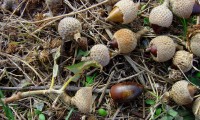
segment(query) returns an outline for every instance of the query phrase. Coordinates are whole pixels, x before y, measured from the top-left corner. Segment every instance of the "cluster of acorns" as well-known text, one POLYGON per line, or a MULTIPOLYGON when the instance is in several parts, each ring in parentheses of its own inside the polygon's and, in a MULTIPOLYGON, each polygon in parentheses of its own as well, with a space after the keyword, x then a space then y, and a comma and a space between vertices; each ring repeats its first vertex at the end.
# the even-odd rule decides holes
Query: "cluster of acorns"
MULTIPOLYGON (((189 49, 193 52, 191 53, 184 50, 180 50, 176 52, 176 45, 172 39, 166 35, 162 35, 158 36, 150 41, 147 51, 150 51, 152 58, 157 62, 165 62, 173 58, 173 64, 178 67, 184 72, 188 71, 192 68, 193 54, 200 57, 200 42, 199 40, 200 36, 199 32, 191 37, 189 49)), ((117 54, 126 54, 132 52, 136 48, 138 41, 143 34, 149 31, 145 28, 140 31, 135 33, 128 29, 124 28, 119 30, 115 32, 111 41, 107 45, 115 49, 117 54)), ((113 9, 110 13, 106 20, 107 21, 118 22, 123 24, 127 24, 132 22, 137 16, 138 8, 139 3, 135 3, 131 0, 120 0, 115 4, 113 9)), ((143 86, 133 82, 128 83, 121 83, 114 85, 111 89, 110 94, 114 101, 125 101, 130 100, 141 94, 143 90, 143 86)), ((178 81, 173 85, 169 95, 177 104, 182 105, 190 104, 193 100, 193 96, 197 88, 193 86, 186 81, 178 81)), ((169 27, 172 22, 173 16, 172 12, 168 8, 169 4, 169 0, 165 0, 165 2, 161 5, 152 9, 149 18, 151 25, 155 32, 159 32, 154 28, 156 27, 169 27)), ((82 29, 81 24, 77 19, 70 17, 66 17, 59 22, 58 28, 58 32, 63 39, 69 38, 71 36, 78 42, 80 37, 80 33, 82 29)), ((170 3, 173 13, 180 17, 187 18, 195 12, 196 6, 195 0, 171 0, 170 3)), ((112 55, 107 46, 103 44, 97 44, 92 47, 90 51, 90 56, 82 60, 95 60, 103 66, 108 65, 112 55)), ((198 98, 194 104, 194 114, 198 116, 200 115, 200 110, 196 106, 197 102, 200 98, 198 98)))
MULTIPOLYGON (((193 58, 193 54, 200 57, 200 32, 194 32, 190 37, 188 44, 189 52, 184 50, 180 50, 176 52, 176 45, 173 40, 169 37, 165 35, 158 36, 151 40, 147 49, 146 50, 150 52, 153 59, 157 62, 165 62, 173 58, 173 64, 184 72, 189 71, 192 67, 193 58)), ((131 52, 136 48, 138 41, 142 35, 149 31, 145 28, 140 31, 135 33, 128 29, 124 28, 119 30, 115 32, 112 39, 107 46, 103 44, 98 44, 93 46, 90 51, 90 56, 86 58, 83 58, 83 60, 95 60, 103 66, 108 65, 111 58, 113 57, 108 47, 109 46, 112 48, 116 49, 116 54, 127 54, 131 52)), ((155 33, 159 33, 164 28, 168 28, 172 23, 173 17, 173 13, 177 16, 183 18, 188 18, 192 15, 200 13, 200 8, 195 0, 165 0, 163 4, 152 9, 149 16, 149 20, 153 29, 155 33)), ((131 0, 110 0, 117 2, 114 6, 112 11, 111 11, 105 21, 116 22, 126 24, 131 23, 137 16, 139 3, 135 3, 131 0)), ((173 85, 171 91, 165 94, 169 96, 179 105, 184 105, 192 103, 194 98, 194 95, 197 90, 197 88, 191 85, 186 81, 181 81, 177 82, 173 85)), ((133 82, 126 83, 121 83, 114 85, 111 89, 110 94, 114 101, 125 101, 133 99, 142 93, 143 89, 143 86, 133 82)), ((58 34, 62 37, 63 41, 70 38, 74 39, 78 42, 80 42, 82 26, 80 22, 76 18, 70 17, 66 17, 59 22, 58 29, 58 34)), ((197 118, 200 118, 200 98, 197 98, 193 105, 193 111, 197 118)), ((2 7, 8 9, 9 5, 13 4, 12 0, 5 1, 2 7)), ((45 0, 50 10, 50 8, 53 0, 45 0)), ((60 2, 61 0, 56 1, 60 2)))

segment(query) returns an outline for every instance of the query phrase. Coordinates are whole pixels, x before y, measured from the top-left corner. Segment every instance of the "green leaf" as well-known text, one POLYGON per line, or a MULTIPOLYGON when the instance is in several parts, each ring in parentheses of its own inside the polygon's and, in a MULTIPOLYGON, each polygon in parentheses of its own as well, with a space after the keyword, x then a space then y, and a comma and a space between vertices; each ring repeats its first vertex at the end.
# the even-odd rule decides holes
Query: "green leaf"
POLYGON ((195 76, 198 78, 200 78, 200 72, 198 72, 198 74, 197 72, 195 76))
POLYGON ((85 86, 89 86, 94 83, 94 78, 96 77, 96 73, 92 76, 90 76, 86 75, 86 81, 85 86))
POLYGON ((173 117, 168 115, 167 116, 163 116, 160 120, 173 120, 173 117))
POLYGON ((81 75, 84 71, 85 70, 91 68, 89 67, 93 67, 100 68, 102 71, 103 67, 101 66, 102 65, 95 61, 82 61, 84 62, 80 62, 80 63, 65 67, 67 68, 67 69, 74 73, 77 77, 77 79, 73 79, 74 82, 78 81, 76 80, 79 79, 81 75))
POLYGON ((14 118, 14 114, 13 114, 11 109, 10 109, 8 105, 5 105, 3 101, 2 102, 1 98, 5 97, 4 96, 1 90, 0 89, 0 105, 2 105, 4 113, 5 113, 6 117, 10 120, 16 120, 14 118))
POLYGON ((172 109, 171 108, 168 112, 168 114, 172 116, 173 117, 177 116, 178 114, 178 112, 172 109))
POLYGON ((156 111, 156 115, 160 115, 162 111, 162 109, 161 108, 157 108, 156 111))
POLYGON ((146 102, 145 103, 149 105, 154 105, 156 102, 154 100, 148 99, 144 101, 146 102))
POLYGON ((34 113, 37 115, 41 114, 42 112, 40 110, 34 109, 34 113))
POLYGON ((94 61, 84 61, 79 63, 66 67, 66 68, 75 74, 79 74, 84 72, 83 71, 93 66, 94 67, 96 67, 102 69, 102 67, 98 62, 94 61))
POLYGON ((84 61, 82 62, 80 62, 76 64, 69 66, 66 67, 66 68, 75 74, 80 72, 81 67, 87 62, 84 61))
POLYGON ((89 55, 89 51, 84 51, 80 49, 78 49, 77 56, 75 56, 79 58, 80 57, 84 57, 89 55))
POLYGON ((43 114, 39 114, 39 120, 45 120, 45 115, 43 114))
POLYGON ((107 114, 108 114, 106 110, 102 108, 101 107, 98 111, 98 114, 103 117, 107 116, 107 114))
POLYGON ((149 23, 149 18, 145 18, 143 19, 144 25, 149 25, 150 21, 149 23))

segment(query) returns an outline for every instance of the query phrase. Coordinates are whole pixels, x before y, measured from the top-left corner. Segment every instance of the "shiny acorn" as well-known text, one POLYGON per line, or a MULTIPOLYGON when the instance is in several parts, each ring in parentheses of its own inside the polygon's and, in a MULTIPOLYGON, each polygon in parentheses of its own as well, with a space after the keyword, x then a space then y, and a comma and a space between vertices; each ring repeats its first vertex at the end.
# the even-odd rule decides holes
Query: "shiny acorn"
POLYGON ((133 82, 125 82, 123 83, 119 83, 112 86, 110 90, 110 95, 112 99, 116 102, 126 102, 130 101, 134 99, 140 95, 141 95, 144 89, 145 88, 141 85, 137 83, 133 82))
POLYGON ((137 16, 138 8, 139 4, 137 3, 135 3, 131 0, 121 0, 115 4, 113 9, 109 14, 109 15, 106 19, 106 21, 119 22, 117 23, 127 24, 132 22, 137 16))

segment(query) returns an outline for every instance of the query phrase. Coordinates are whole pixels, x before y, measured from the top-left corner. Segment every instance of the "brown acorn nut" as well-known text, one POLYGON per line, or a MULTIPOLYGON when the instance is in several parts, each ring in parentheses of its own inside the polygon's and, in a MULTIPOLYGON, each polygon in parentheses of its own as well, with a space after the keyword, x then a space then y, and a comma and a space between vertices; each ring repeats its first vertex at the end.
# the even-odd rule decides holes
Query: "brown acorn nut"
POLYGON ((106 19, 106 21, 118 22, 123 24, 127 24, 132 22, 137 16, 138 8, 139 4, 137 3, 135 3, 131 0, 121 0, 115 4, 113 9, 109 14, 109 15, 106 19))
POLYGON ((184 80, 180 80, 182 81, 179 81, 174 84, 173 85, 170 91, 169 90, 170 96, 178 105, 186 105, 192 103, 194 95, 197 90, 197 88, 196 87, 191 85, 186 81, 184 80))
POLYGON ((121 29, 116 32, 115 33, 113 36, 113 41, 109 42, 108 45, 113 48, 117 48, 118 49, 118 53, 123 53, 121 54, 125 53, 123 54, 129 53, 135 49, 137 45, 137 43, 141 36, 147 32, 148 32, 147 28, 145 28, 141 30, 136 33, 135 33, 128 29, 121 29))
POLYGON ((178 16, 182 18, 188 18, 193 14, 199 14, 200 12, 200 8, 199 4, 196 3, 195 0, 170 0, 170 3, 173 13, 178 16))
POLYGON ((71 104, 75 105, 79 110, 80 111, 83 113, 89 113, 91 108, 92 102, 92 87, 84 87, 79 90, 77 92, 73 98, 72 96, 71 103, 71 104))
POLYGON ((199 97, 194 101, 192 109, 193 113, 195 116, 195 120, 200 120, 200 97, 199 97))
POLYGON ((119 83, 112 86, 110 90, 110 95, 112 99, 116 102, 127 102, 134 99, 135 98, 142 94, 144 88, 143 87, 143 86, 137 83, 133 82, 126 82, 122 83, 119 83))
POLYGON ((190 53, 184 50, 179 50, 181 51, 177 51, 174 56, 173 59, 173 63, 175 66, 179 66, 182 71, 185 72, 189 71, 192 67, 193 58, 193 54, 190 53))
POLYGON ((200 33, 195 34, 192 38, 191 38, 189 47, 190 47, 191 52, 195 55, 199 57, 200 57, 200 46, 199 48, 200 44, 200 33))
POLYGON ((176 46, 174 42, 170 37, 166 36, 157 36, 156 38, 152 39, 150 43, 148 49, 147 47, 147 51, 150 51, 151 53, 151 55, 155 61, 160 62, 164 62, 169 60, 174 56, 176 48, 176 46))
POLYGON ((61 36, 64 41, 66 38, 73 37, 76 39, 74 40, 78 40, 79 37, 80 39, 80 33, 82 29, 81 23, 75 18, 71 17, 66 17, 60 21, 58 25, 58 32, 60 36, 61 36))
POLYGON ((110 59, 110 54, 108 49, 107 46, 106 46, 102 44, 96 44, 98 45, 94 45, 91 49, 90 52, 90 56, 88 57, 82 57, 82 61, 94 60, 96 61, 103 66, 105 66, 109 63, 110 59))
POLYGON ((150 22, 153 29, 156 34, 158 34, 163 30, 161 29, 168 28, 171 24, 173 19, 173 15, 171 11, 168 8, 169 4, 169 0, 165 0, 163 4, 152 9, 149 16, 149 22, 150 22))

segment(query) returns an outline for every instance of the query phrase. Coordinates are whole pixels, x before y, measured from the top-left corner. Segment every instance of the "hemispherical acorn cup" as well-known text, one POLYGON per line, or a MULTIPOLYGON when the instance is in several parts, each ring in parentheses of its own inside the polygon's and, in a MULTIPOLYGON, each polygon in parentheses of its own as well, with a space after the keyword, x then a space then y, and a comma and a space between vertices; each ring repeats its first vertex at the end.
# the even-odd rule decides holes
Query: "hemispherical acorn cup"
POLYGON ((179 17, 184 18, 188 18, 193 14, 200 14, 200 7, 198 3, 197 4, 195 0, 170 0, 170 3, 173 13, 179 17))
POLYGON ((200 33, 198 33, 194 35, 189 42, 190 42, 189 45, 189 47, 192 53, 197 56, 200 57, 200 46, 199 48, 200 44, 200 33))
POLYGON ((145 28, 140 31, 136 33, 135 33, 128 29, 121 29, 114 33, 113 37, 111 42, 108 43, 109 46, 113 48, 116 48, 118 53, 126 54, 129 53, 135 49, 137 45, 137 43, 141 36, 147 32, 149 31, 145 28))
POLYGON ((194 95, 197 90, 197 88, 195 86, 191 85, 186 81, 184 80, 180 80, 182 81, 179 81, 174 84, 173 85, 169 93, 170 93, 170 97, 179 105, 186 105, 192 103, 194 95))
POLYGON ((82 29, 81 23, 75 18, 71 17, 66 17, 60 21, 58 25, 58 32, 60 36, 61 36, 63 40, 66 40, 67 38, 74 37, 74 38, 78 36, 79 36, 80 39, 80 33, 82 29))
POLYGON ((166 28, 168 28, 171 24, 173 19, 173 15, 171 11, 168 8, 169 4, 169 0, 165 0, 163 4, 152 9, 149 16, 149 21, 151 24, 151 26, 156 34, 160 34, 160 32, 166 28))
POLYGON ((139 4, 137 3, 135 3, 131 0, 121 0, 115 4, 113 9, 109 14, 109 15, 106 19, 106 21, 118 22, 123 24, 127 24, 132 22, 137 16, 138 8, 139 4))
POLYGON ((142 94, 144 88, 143 87, 143 86, 137 83, 133 82, 125 82, 123 83, 119 83, 112 86, 110 90, 110 95, 112 99, 116 102, 127 102, 134 99, 140 95, 142 94))
POLYGON ((193 54, 190 53, 184 50, 179 50, 181 51, 177 51, 174 56, 173 59, 173 64, 176 66, 180 67, 180 69, 184 72, 185 72, 189 71, 192 67, 193 58, 193 54))
POLYGON ((151 55, 155 61, 160 62, 164 62, 169 60, 174 56, 176 48, 176 46, 174 42, 170 37, 166 36, 157 36, 156 38, 152 39, 150 43, 149 44, 149 48, 148 46, 147 51, 150 51, 151 55))
POLYGON ((92 102, 92 87, 83 87, 85 88, 80 88, 82 89, 78 90, 74 97, 72 97, 71 102, 71 104, 76 105, 76 106, 79 110, 80 111, 83 113, 89 113, 91 108, 92 102))
POLYGON ((94 61, 96 61, 103 66, 105 66, 109 63, 110 59, 110 53, 107 47, 108 46, 106 46, 102 44, 96 44, 98 45, 94 45, 91 49, 90 52, 90 56, 88 57, 82 57, 82 61, 96 60, 94 61))

